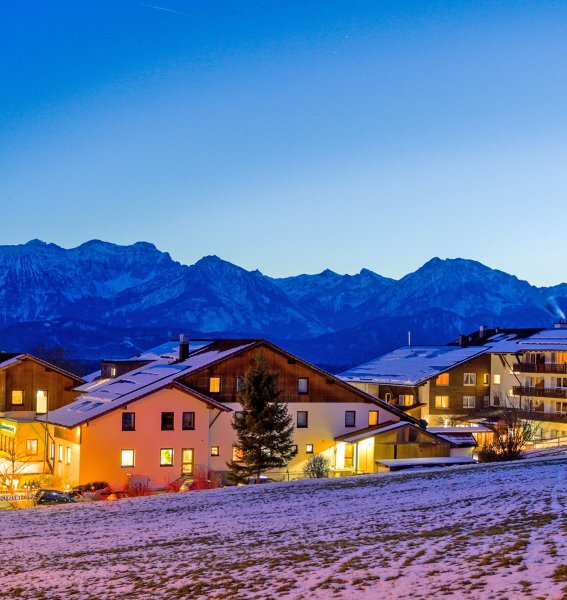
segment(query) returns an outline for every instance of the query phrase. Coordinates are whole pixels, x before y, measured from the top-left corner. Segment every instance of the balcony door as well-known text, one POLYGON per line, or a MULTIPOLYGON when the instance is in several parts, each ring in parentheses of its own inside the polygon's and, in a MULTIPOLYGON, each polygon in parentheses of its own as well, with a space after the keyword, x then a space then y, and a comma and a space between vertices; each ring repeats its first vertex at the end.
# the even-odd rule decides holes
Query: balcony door
POLYGON ((194 471, 194 449, 190 448, 183 448, 182 451, 182 475, 193 475, 194 471))

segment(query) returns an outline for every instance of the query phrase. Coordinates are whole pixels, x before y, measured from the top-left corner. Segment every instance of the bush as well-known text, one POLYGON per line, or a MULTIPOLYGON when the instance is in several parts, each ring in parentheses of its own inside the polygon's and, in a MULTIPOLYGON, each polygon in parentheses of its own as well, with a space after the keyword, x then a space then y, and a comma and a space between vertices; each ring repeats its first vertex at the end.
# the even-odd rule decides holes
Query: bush
POLYGON ((484 445, 478 453, 478 459, 480 463, 497 462, 503 462, 522 458, 522 451, 518 449, 503 450, 503 449, 493 445, 484 445))
POLYGON ((309 459, 303 469, 304 475, 310 478, 324 478, 328 477, 328 473, 330 466, 330 462, 327 458, 322 455, 315 455, 309 459))

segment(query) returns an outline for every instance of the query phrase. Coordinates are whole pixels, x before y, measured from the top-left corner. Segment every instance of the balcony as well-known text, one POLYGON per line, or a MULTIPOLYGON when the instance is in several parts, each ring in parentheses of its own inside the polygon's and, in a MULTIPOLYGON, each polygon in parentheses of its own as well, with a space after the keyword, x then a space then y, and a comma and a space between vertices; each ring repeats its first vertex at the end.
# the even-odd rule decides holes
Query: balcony
POLYGON ((554 388, 532 387, 518 386, 513 388, 514 396, 526 396, 539 397, 563 399, 567 399, 567 388, 554 388))
POLYGON ((537 373, 560 374, 567 374, 567 363, 540 363, 530 362, 528 363, 517 363, 513 365, 513 371, 516 373, 537 373))

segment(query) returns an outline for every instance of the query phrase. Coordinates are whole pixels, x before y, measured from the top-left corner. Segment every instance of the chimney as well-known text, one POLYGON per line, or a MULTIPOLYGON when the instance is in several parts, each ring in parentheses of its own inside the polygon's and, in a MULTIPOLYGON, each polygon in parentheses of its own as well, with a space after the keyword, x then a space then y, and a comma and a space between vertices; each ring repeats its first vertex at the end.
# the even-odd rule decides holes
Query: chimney
POLYGON ((479 338, 482 339, 485 337, 485 329, 486 329, 485 325, 480 325, 479 330, 479 338))
POLYGON ((555 323, 554 327, 556 328, 554 329, 567 329, 567 322, 566 322, 562 319, 559 320, 559 321, 555 323))
POLYGON ((178 359, 180 362, 186 360, 189 355, 189 337, 185 334, 180 334, 179 343, 179 351, 178 355, 179 355, 178 359))
POLYGON ((458 341, 459 346, 465 346, 466 344, 466 336, 460 333, 458 341))

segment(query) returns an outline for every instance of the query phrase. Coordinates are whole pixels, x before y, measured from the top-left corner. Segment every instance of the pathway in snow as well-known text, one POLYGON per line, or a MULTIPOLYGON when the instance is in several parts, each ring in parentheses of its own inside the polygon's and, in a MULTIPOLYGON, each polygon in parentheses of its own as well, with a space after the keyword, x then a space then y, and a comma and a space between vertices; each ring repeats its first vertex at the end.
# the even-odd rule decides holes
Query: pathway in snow
POLYGON ((2 574, 0 578, 0 597, 61 599, 114 598, 283 598, 296 599, 359 598, 396 599, 461 598, 504 599, 565 598, 567 563, 567 459, 525 461, 506 465, 472 466, 418 473, 297 482, 154 497, 0 513, 2 574))

